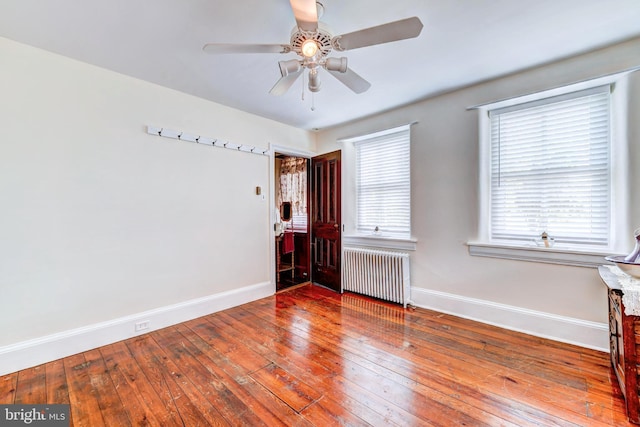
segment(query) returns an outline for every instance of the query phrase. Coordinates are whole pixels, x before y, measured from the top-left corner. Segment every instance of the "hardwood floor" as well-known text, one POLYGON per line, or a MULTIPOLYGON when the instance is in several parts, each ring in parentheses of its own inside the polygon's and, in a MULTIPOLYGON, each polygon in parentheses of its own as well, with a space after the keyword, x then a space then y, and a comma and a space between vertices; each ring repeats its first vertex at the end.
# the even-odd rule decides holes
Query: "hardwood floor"
POLYGON ((316 286, 304 285, 255 302, 19 372, 0 377, 0 404, 23 403, 70 403, 73 426, 174 426, 242 425, 255 426, 411 425, 416 426, 628 426, 622 395, 610 368, 608 354, 513 332, 424 309, 407 309, 351 294, 340 295, 316 286))

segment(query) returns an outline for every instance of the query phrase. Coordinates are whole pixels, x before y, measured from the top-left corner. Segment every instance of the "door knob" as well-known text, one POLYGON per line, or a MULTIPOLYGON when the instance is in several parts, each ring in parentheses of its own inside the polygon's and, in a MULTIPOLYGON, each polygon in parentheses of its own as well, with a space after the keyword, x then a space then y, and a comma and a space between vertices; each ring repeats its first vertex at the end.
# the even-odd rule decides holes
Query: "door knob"
POLYGON ((339 229, 339 224, 335 223, 337 224, 334 224, 334 228, 337 229, 339 229))

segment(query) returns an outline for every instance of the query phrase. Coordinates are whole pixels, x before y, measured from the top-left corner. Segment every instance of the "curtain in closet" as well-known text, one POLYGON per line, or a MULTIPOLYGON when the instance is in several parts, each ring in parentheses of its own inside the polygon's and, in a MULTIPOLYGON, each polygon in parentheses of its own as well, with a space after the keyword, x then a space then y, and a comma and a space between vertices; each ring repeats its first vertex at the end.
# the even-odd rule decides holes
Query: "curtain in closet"
POLYGON ((282 159, 280 169, 280 196, 278 202, 278 207, 284 202, 291 202, 292 208, 292 227, 295 229, 302 228, 306 229, 307 203, 307 159, 303 158, 287 157, 282 159))

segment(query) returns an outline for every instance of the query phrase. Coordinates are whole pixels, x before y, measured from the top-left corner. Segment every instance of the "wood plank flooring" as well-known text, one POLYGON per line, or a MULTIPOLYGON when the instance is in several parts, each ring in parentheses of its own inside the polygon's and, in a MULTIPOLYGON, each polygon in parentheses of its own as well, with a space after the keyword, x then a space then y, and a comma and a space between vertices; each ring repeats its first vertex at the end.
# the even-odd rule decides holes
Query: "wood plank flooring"
POLYGON ((248 304, 26 370, 0 377, 0 404, 23 403, 70 403, 73 426, 358 426, 628 426, 622 395, 610 368, 608 354, 538 338, 423 309, 407 309, 352 294, 339 295, 318 286, 306 285, 248 304))

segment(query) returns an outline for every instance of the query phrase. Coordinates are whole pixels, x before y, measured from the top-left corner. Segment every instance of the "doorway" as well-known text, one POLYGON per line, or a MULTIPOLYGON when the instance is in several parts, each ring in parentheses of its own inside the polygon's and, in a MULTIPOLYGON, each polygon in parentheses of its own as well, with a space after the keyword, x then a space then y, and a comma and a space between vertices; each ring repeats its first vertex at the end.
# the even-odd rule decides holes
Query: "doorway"
POLYGON ((275 183, 274 193, 275 197, 275 246, 276 290, 281 290, 311 280, 309 255, 310 251, 309 208, 309 159, 284 154, 276 153, 274 161, 275 183))
POLYGON ((328 288, 341 293, 341 237, 342 233, 341 212, 341 151, 337 151, 310 158, 277 152, 274 153, 274 199, 275 271, 276 291, 310 281, 328 288))

